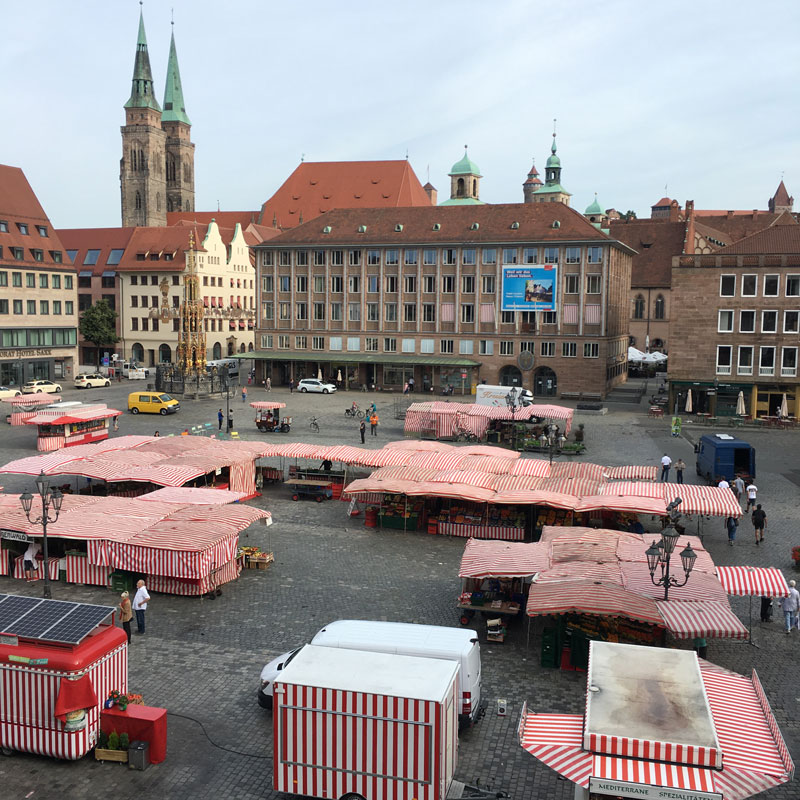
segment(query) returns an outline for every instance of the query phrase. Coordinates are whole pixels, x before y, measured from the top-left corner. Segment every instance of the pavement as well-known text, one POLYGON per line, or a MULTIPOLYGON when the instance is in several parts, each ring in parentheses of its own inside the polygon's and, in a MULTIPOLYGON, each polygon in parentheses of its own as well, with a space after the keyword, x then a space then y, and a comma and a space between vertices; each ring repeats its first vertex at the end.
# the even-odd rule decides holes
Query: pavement
MULTIPOLYGON (((458 569, 465 541, 419 533, 364 528, 363 517, 348 518, 345 503, 292 502, 286 488, 271 485, 253 504, 273 512, 272 527, 254 526, 242 534, 242 542, 274 550, 275 562, 265 571, 247 570, 214 601, 153 594, 145 636, 134 638, 130 649, 129 688, 143 694, 146 704, 168 708, 168 760, 141 773, 88 757, 73 763, 20 753, 0 758, 2 798, 137 799, 148 797, 235 800, 271 797, 272 716, 256 700, 260 669, 271 658, 308 640, 325 624, 340 617, 457 625, 458 569)), ((583 713, 585 674, 541 668, 539 626, 531 625, 530 646, 526 645, 527 624, 514 622, 504 644, 486 644, 484 622, 474 622, 482 643, 483 695, 489 706, 484 720, 460 737, 458 779, 506 790, 514 800, 572 800, 574 787, 521 749, 515 736, 523 701, 534 711, 583 713), (507 700, 507 715, 497 715, 497 699, 507 700)), ((757 448, 759 497, 768 514, 765 545, 756 547, 749 520, 743 519, 735 547, 728 547, 722 519, 703 520, 704 543, 718 564, 776 566, 792 577, 791 547, 800 543, 797 527, 797 451, 800 435, 792 431, 738 431, 757 448)), ((404 399, 387 393, 320 396, 250 388, 248 400, 272 399, 286 402, 294 423, 290 434, 261 434, 255 428, 252 411, 237 395, 230 400, 240 437, 252 440, 275 435, 282 441, 359 444, 358 421, 343 416, 351 402, 377 402, 380 419, 378 437, 366 437, 367 448, 402 438, 403 421, 394 418, 394 405, 404 399), (307 419, 318 416, 321 432, 312 434, 307 419)), ((800 633, 784 636, 777 612, 772 625, 758 624, 758 603, 755 599, 754 647, 747 643, 709 641, 708 660, 746 675, 756 667, 792 756, 800 760, 798 664, 800 633)), ((648 419, 644 405, 612 409, 607 416, 575 415, 585 426, 587 450, 581 460, 610 465, 658 464, 664 451, 687 462, 687 482, 694 482, 693 441, 708 430, 685 425, 681 437, 671 437, 668 420, 648 419)), ((220 400, 183 401, 181 411, 165 418, 123 414, 118 435, 159 431, 162 436, 205 422, 215 422, 220 400)), ((0 463, 35 453, 35 429, 6 427, 3 431, 0 463)), ((133 381, 105 389, 65 391, 64 399, 100 402, 125 410, 133 381)), ((101 588, 55 584, 54 598, 116 604, 116 595, 101 588)), ((772 800, 797 800, 800 790, 797 780, 759 796, 772 800)), ((39 587, 0 577, 0 592, 37 595, 39 587)), ((32 485, 30 476, 1 475, 5 491, 19 492, 32 485)), ((747 623, 748 599, 731 598, 735 612, 747 623)))

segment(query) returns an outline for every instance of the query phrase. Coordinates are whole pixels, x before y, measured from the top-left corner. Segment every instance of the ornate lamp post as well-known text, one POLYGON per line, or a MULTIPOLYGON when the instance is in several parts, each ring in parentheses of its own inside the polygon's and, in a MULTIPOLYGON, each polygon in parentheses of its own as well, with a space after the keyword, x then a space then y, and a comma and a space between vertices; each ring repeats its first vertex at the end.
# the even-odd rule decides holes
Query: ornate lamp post
POLYGON ((516 449, 516 441, 517 433, 515 416, 516 412, 521 406, 521 391, 516 388, 512 387, 505 398, 506 405, 512 416, 512 446, 515 451, 516 449))
POLYGON ((680 516, 677 510, 683 499, 676 497, 667 507, 670 517, 670 521, 662 531, 660 542, 653 541, 645 553, 652 584, 657 586, 664 585, 664 600, 668 601, 668 594, 670 586, 679 587, 685 585, 688 581, 697 557, 696 553, 689 544, 681 551, 680 556, 685 577, 682 582, 670 574, 671 557, 681 533, 675 528, 680 516), (654 577, 655 569, 660 566, 661 576, 658 580, 654 577))
POLYGON ((567 439, 561 434, 554 436, 553 433, 543 433, 539 436, 539 442, 542 448, 547 448, 549 452, 549 463, 552 465, 554 454, 563 447, 567 439))
POLYGON ((38 493, 41 500, 41 513, 31 514, 34 497, 30 492, 26 492, 20 496, 20 501, 27 518, 31 523, 36 525, 41 524, 43 531, 43 543, 44 579, 43 598, 51 599, 51 593, 49 577, 47 527, 48 523, 55 523, 58 519, 63 500, 63 495, 59 489, 51 490, 49 480, 42 471, 35 481, 38 493))

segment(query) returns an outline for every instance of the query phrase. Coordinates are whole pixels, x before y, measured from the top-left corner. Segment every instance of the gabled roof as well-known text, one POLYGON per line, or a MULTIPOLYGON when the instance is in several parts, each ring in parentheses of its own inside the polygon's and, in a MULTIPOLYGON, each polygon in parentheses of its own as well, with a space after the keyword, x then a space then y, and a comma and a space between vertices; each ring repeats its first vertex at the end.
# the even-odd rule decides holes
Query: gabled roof
POLYGON ((665 196, 663 197, 657 202, 652 205, 651 208, 662 207, 667 207, 671 205, 672 201, 670 198, 665 196))
POLYGON ((224 227, 234 228, 237 223, 244 229, 253 222, 258 222, 259 211, 224 211, 208 212, 190 211, 184 212, 167 212, 167 226, 182 224, 194 224, 205 229, 212 221, 216 221, 219 226, 224 227))
POLYGON ((744 238, 721 250, 720 254, 727 255, 751 254, 756 255, 800 255, 800 225, 789 212, 784 212, 767 228, 744 238))
POLYGON ((790 205, 792 199, 789 195, 783 180, 781 180, 775 194, 772 199, 774 206, 786 206, 790 205))
POLYGON ((718 211, 696 210, 695 215, 696 221, 725 234, 734 242, 751 235, 770 226, 780 215, 764 211, 718 211))
POLYGON ((70 262, 58 233, 53 227, 28 181, 20 168, 0 164, 0 220, 5 221, 8 227, 8 232, 0 234, 0 245, 2 252, 0 263, 11 266, 31 268, 54 267, 61 270, 71 271, 70 262), (13 258, 11 247, 22 248, 24 257, 22 261, 13 258), (50 251, 58 251, 62 253, 63 263, 55 262, 50 251), (42 250, 42 261, 35 261, 32 250, 42 250), (19 225, 27 225, 28 235, 21 233, 19 225), (37 226, 41 226, 46 229, 47 236, 42 236, 37 226))
POLYGON ((334 208, 373 208, 386 207, 431 206, 431 201, 407 160, 396 161, 302 162, 272 197, 262 205, 258 224, 289 228, 310 220, 334 208))
POLYGON ((194 230, 195 251, 204 252, 202 244, 206 231, 205 227, 174 226, 172 227, 143 227, 135 228, 118 268, 118 271, 128 271, 132 270, 152 272, 157 271, 183 271, 185 267, 185 251, 188 250, 190 233, 194 230), (151 260, 152 254, 159 254, 159 260, 151 260), (146 255, 144 260, 137 259, 140 254, 146 255), (170 255, 172 260, 165 260, 163 255, 170 255))
POLYGON ((629 221, 623 220, 612 220, 610 224, 611 236, 627 244, 637 252, 632 261, 631 288, 668 288, 671 283, 672 256, 681 255, 684 250, 686 231, 686 223, 682 221, 671 221, 667 219, 633 219, 629 221))
POLYGON ((282 233, 262 246, 280 246, 302 244, 321 246, 355 246, 371 244, 391 244, 404 245, 431 244, 512 243, 543 241, 563 242, 574 241, 611 242, 611 238, 600 231, 578 212, 561 203, 534 203, 530 204, 489 204, 465 206, 411 207, 392 209, 336 209, 328 212, 322 217, 282 233))
POLYGON ((108 263, 113 251, 125 250, 136 228, 130 227, 125 228, 102 228, 62 229, 58 233, 67 251, 76 251, 72 260, 75 269, 81 272, 89 272, 98 277, 105 272, 115 272, 123 253, 115 253, 111 261, 116 263, 108 263), (93 254, 87 259, 87 251, 100 251, 93 254))

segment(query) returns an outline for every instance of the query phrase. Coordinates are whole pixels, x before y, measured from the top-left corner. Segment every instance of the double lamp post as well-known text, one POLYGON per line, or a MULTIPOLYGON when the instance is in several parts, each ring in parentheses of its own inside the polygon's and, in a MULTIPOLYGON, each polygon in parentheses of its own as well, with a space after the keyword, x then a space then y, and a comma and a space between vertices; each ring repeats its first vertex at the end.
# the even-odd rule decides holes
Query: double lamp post
POLYGON ((27 491, 20 496, 20 501, 28 521, 35 525, 42 524, 43 534, 43 543, 42 547, 44 580, 43 597, 47 599, 51 598, 48 551, 47 525, 56 522, 59 516, 63 500, 63 493, 58 489, 50 490, 50 480, 41 471, 35 482, 41 506, 41 512, 38 507, 33 510, 34 495, 27 491))
POLYGON ((683 531, 678 529, 680 515, 677 509, 682 502, 682 498, 676 497, 667 507, 670 520, 661 533, 661 541, 653 541, 645 553, 652 584, 656 586, 664 586, 664 600, 667 601, 670 587, 681 587, 687 583, 697 557, 696 553, 688 543, 680 553, 680 557, 685 576, 682 582, 670 574, 671 558, 678 540, 683 531), (661 575, 657 580, 654 576, 659 566, 661 575))

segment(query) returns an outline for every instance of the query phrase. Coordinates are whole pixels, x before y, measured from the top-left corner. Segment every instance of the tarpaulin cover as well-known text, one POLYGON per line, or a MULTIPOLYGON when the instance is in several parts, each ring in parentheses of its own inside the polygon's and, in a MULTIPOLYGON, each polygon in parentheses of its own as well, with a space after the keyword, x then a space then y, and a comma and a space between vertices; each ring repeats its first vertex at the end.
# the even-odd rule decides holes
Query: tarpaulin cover
POLYGON ((671 634, 677 639, 702 638, 723 638, 744 639, 748 638, 748 630, 732 612, 727 600, 682 602, 676 600, 667 601, 659 600, 657 606, 671 634))
POLYGON ((540 459, 527 458, 516 461, 512 467, 510 475, 520 476, 549 477, 551 473, 551 466, 546 460, 540 459))
POLYGON ((745 596, 786 597, 789 593, 789 587, 782 573, 777 568, 766 568, 746 566, 721 566, 716 568, 718 578, 728 595, 745 596))
POLYGON ((731 490, 714 486, 695 485, 664 483, 664 499, 668 503, 679 496, 682 500, 678 510, 682 514, 691 514, 727 517, 740 517, 742 513, 738 500, 731 490))
POLYGON ((549 566, 549 558, 546 550, 537 543, 524 543, 469 539, 465 547, 459 572, 459 577, 479 578, 492 577, 524 577, 531 576, 549 566))
POLYGON ((249 403, 251 407, 258 410, 272 410, 284 408, 286 407, 286 404, 281 402, 263 401, 256 401, 249 403))
POLYGON ((54 714, 62 723, 66 723, 66 715, 71 712, 84 709, 91 709, 97 706, 98 700, 90 675, 86 674, 76 680, 62 676, 59 686, 59 693, 55 703, 54 714))

